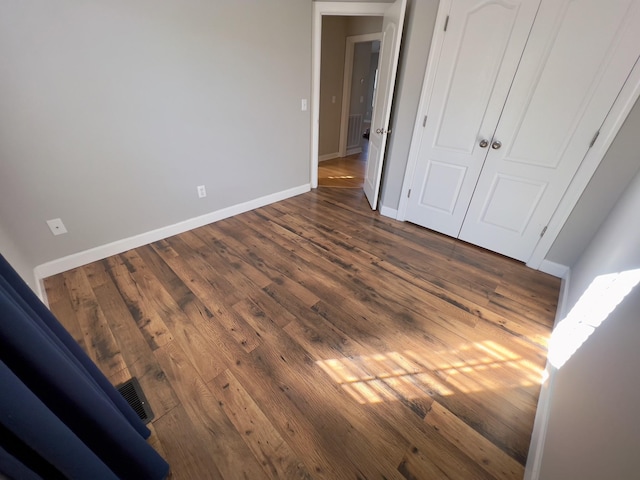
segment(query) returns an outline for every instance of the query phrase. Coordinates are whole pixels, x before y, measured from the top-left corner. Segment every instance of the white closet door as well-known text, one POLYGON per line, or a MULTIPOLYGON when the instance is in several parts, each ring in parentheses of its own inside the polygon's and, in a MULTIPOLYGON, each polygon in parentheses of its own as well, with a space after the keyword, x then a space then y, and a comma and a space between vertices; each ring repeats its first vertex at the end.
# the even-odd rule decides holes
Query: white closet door
POLYGON ((480 146, 481 141, 491 139, 500 115, 540 2, 536 0, 455 0, 450 10, 443 42, 432 86, 427 84, 424 92, 431 91, 428 115, 422 136, 405 216, 407 220, 452 236, 458 235, 487 153, 487 147, 480 146))
POLYGON ((559 202, 640 54, 640 0, 543 0, 493 140, 502 144, 499 148, 490 150, 458 238, 520 260, 528 259, 559 202))

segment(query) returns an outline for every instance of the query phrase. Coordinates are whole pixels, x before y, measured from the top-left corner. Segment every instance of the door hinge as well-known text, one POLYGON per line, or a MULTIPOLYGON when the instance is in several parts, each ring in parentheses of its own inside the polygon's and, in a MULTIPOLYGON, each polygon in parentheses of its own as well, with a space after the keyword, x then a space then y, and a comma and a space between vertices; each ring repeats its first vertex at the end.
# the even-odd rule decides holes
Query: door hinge
POLYGON ((542 230, 540 234, 540 237, 543 237, 545 234, 547 230, 548 226, 545 226, 542 230))
POLYGON ((594 135, 589 145, 589 148, 593 147, 600 133, 600 130, 598 130, 594 135))
POLYGON ((449 21, 449 15, 447 15, 444 26, 444 30, 446 33, 448 25, 449 21))
POLYGON ((426 127, 427 117, 427 115, 425 115, 423 121, 423 128, 426 127))
POLYGON ((411 195, 411 191, 413 190, 409 189, 408 192, 407 196, 409 199, 411 195))

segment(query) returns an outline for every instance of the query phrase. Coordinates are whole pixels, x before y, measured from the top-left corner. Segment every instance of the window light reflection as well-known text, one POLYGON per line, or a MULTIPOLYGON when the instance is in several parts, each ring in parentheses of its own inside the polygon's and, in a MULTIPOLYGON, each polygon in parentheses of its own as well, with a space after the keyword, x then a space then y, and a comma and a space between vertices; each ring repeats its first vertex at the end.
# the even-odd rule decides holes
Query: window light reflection
POLYGON ((320 360, 316 362, 329 377, 337 383, 359 403, 378 403, 402 398, 410 400, 436 395, 448 396, 457 393, 469 393, 540 385, 542 369, 514 352, 492 341, 484 341, 460 346, 458 350, 432 351, 422 353, 411 350, 378 354, 320 360))
POLYGON ((622 272, 601 275, 595 278, 566 317, 557 324, 551 336, 548 357, 549 363, 557 369, 561 368, 573 355, 580 347, 609 316, 622 301, 640 282, 640 269, 635 269, 622 272))

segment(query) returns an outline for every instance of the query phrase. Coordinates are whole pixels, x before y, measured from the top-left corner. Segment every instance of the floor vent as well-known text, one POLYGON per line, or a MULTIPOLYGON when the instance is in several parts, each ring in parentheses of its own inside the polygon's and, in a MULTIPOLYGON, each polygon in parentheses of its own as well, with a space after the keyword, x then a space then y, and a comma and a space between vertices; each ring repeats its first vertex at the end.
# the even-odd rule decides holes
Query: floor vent
POLYGON ((154 415, 148 402, 138 382, 137 378, 133 377, 132 379, 115 387, 123 397, 145 424, 149 423, 154 417, 154 415))

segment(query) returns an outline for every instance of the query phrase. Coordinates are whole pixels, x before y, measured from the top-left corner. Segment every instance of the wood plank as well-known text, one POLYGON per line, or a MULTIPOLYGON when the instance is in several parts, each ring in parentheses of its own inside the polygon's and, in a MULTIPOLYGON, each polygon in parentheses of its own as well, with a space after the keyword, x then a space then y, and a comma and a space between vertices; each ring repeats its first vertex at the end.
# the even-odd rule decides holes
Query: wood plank
POLYGON ((265 321, 265 315, 255 315, 255 310, 242 303, 233 308, 241 308, 249 323, 260 332, 265 341, 272 348, 266 349, 260 348, 251 353, 252 358, 278 379, 279 384, 285 387, 285 393, 300 409, 304 411, 318 433, 326 439, 331 438, 339 444, 350 445, 350 449, 343 454, 358 466, 365 479, 374 476, 379 472, 389 478, 399 478, 393 467, 394 452, 399 456, 402 446, 400 436, 396 438, 373 434, 377 426, 362 411, 356 403, 325 375, 321 375, 321 369, 312 359, 308 353, 275 327, 275 322, 265 321), (300 382, 301 378, 314 378, 314 383, 300 382), (296 386, 289 389, 288 385, 296 386), (366 430, 369 434, 363 435, 366 430))
POLYGON ((192 363, 202 377, 207 381, 215 377, 225 368, 223 359, 215 355, 215 350, 216 343, 209 337, 202 334, 201 324, 208 322, 213 315, 206 305, 196 305, 192 302, 181 301, 183 308, 172 297, 158 278, 154 276, 143 260, 136 252, 130 251, 120 255, 129 267, 131 278, 138 286, 146 292, 148 300, 145 304, 147 314, 161 321, 170 333, 171 338, 180 343, 192 363), (189 309, 190 315, 185 314, 186 304, 196 308, 189 309), (197 353, 207 351, 212 351, 211 355, 201 355, 197 353))
POLYGON ((119 346, 111 331, 102 309, 97 300, 83 270, 77 269, 63 273, 64 277, 69 289, 70 299, 73 306, 80 329, 85 339, 84 345, 89 356, 107 377, 127 367, 119 346))
POLYGON ((153 422, 154 428, 162 443, 163 456, 169 464, 171 469, 170 476, 171 480, 181 480, 204 479, 221 480, 225 478, 219 471, 211 456, 208 433, 200 426, 193 423, 182 405, 178 405, 163 416, 153 422))
POLYGON ((152 350, 172 341, 173 337, 160 315, 156 311, 151 302, 144 293, 144 287, 137 284, 132 276, 132 272, 135 272, 135 267, 129 264, 124 257, 117 255, 105 260, 108 272, 126 304, 138 327, 152 350))
POLYGON ((59 321, 66 329, 69 333, 85 352, 88 350, 85 341, 85 335, 76 316, 76 311, 71 303, 69 296, 68 288, 65 282, 63 274, 48 278, 45 283, 56 293, 49 298, 49 307, 59 321))
POLYGON ((197 435, 190 443, 202 442, 217 468, 224 478, 262 478, 265 474, 238 432, 225 414, 219 403, 191 363, 188 356, 177 343, 173 342, 155 351, 154 354, 165 371, 167 376, 176 388, 176 392, 188 419, 184 421, 191 425, 190 429, 197 435))
POLYGON ((157 419, 176 406, 179 402, 161 367, 157 363, 151 349, 135 321, 116 286, 105 269, 105 263, 97 262, 89 266, 92 275, 88 276, 97 300, 101 306, 109 314, 105 315, 111 331, 121 347, 122 354, 128 367, 129 376, 137 378, 157 419))
POLYGON ((263 467, 268 476, 273 479, 286 478, 310 479, 311 478, 304 464, 296 455, 236 378, 227 370, 213 380, 213 391, 227 415, 233 423, 238 432, 242 433, 245 441, 263 467))
POLYGON ((490 474, 497 479, 503 479, 507 480, 522 479, 524 475, 524 470, 523 466, 507 455, 485 438, 472 429, 438 402, 434 402, 425 418, 425 422, 441 435, 456 446, 490 474))
MULTIPOLYGON (((181 298, 176 300, 190 319, 201 317, 207 322, 212 321, 218 322, 241 347, 247 351, 251 351, 260 344, 259 340, 242 320, 232 313, 224 305, 224 301, 232 304, 240 298, 234 288, 229 284, 228 289, 234 290, 234 295, 228 295, 226 291, 216 291, 216 287, 221 283, 213 284, 203 277, 192 267, 188 258, 192 254, 179 246, 175 251, 180 252, 177 257, 166 257, 165 260, 168 265, 189 291, 181 298), (204 311, 205 317, 196 314, 204 311), (194 316, 193 307, 197 308, 197 312, 194 316)), ((206 374, 207 381, 220 373, 222 367, 218 367, 211 378, 206 374)))

